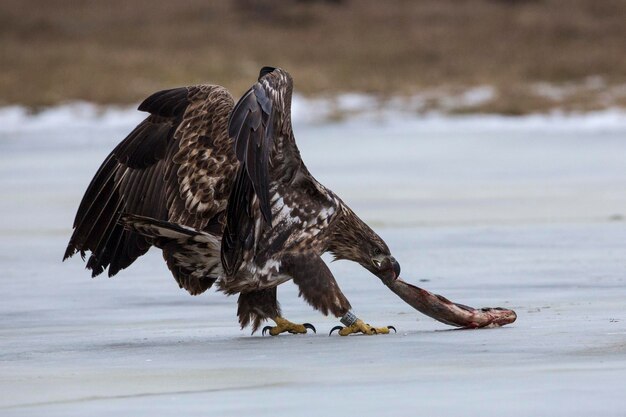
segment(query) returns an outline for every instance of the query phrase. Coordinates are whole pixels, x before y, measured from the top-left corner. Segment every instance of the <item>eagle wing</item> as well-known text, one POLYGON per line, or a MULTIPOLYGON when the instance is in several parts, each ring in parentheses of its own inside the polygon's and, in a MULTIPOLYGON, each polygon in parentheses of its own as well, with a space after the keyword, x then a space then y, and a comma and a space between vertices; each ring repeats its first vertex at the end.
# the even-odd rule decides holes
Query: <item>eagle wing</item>
POLYGON ((261 70, 259 81, 246 92, 233 109, 228 128, 229 134, 235 141, 236 156, 240 163, 235 182, 228 202, 227 217, 221 248, 222 264, 227 275, 234 275, 244 261, 244 253, 249 252, 257 242, 260 232, 259 227, 272 227, 271 193, 275 192, 276 186, 291 183, 298 172, 306 171, 301 159, 292 131, 290 110, 293 83, 290 75, 285 70, 266 67, 261 70))
POLYGON ((217 86, 202 85, 161 91, 150 96, 139 106, 139 110, 151 113, 107 157, 92 180, 81 202, 73 224, 74 230, 65 253, 64 260, 79 251, 84 260, 87 251, 91 252, 87 265, 94 277, 107 269, 110 277, 128 266, 151 247, 149 239, 122 226, 119 219, 122 214, 139 215, 209 231, 223 220, 223 216, 238 164, 233 151, 227 128, 228 121, 234 102, 231 95, 224 88, 217 86))

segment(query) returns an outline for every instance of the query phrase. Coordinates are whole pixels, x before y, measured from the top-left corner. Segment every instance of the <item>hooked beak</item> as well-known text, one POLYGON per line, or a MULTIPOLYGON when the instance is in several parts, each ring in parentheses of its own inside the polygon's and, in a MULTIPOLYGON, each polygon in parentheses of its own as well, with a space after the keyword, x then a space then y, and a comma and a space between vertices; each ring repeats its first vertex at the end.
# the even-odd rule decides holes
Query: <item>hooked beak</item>
POLYGON ((396 279, 400 276, 401 268, 398 262, 392 257, 390 257, 391 264, 393 268, 394 274, 395 274, 394 279, 396 279))
POLYGON ((401 267, 394 257, 390 256, 383 259, 380 265, 379 271, 375 274, 384 281, 388 282, 396 280, 399 276, 401 271, 401 267))

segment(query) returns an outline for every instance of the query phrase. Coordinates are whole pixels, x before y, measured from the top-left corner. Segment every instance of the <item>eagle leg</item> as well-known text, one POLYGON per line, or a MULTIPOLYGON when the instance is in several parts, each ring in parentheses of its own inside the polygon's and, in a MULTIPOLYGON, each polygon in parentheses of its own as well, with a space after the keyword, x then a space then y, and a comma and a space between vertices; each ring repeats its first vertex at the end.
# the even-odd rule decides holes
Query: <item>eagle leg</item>
POLYGON ((297 324, 293 323, 283 318, 283 317, 278 316, 271 319, 276 322, 276 326, 267 326, 263 328, 262 333, 264 336, 267 331, 272 336, 276 336, 282 333, 287 332, 293 334, 306 334, 308 329, 309 329, 316 333, 315 327, 311 323, 297 324))
POLYGON ((341 317, 347 313, 351 307, 349 302, 340 289, 332 273, 326 264, 318 255, 311 253, 296 254, 290 253, 282 258, 281 272, 285 274, 293 277, 293 282, 299 287, 300 295, 313 307, 325 315, 332 314, 337 317, 341 317))
POLYGON ((396 333, 396 328, 392 326, 382 327, 374 327, 364 322, 360 319, 357 318, 350 312, 341 320, 347 325, 344 327, 340 326, 336 326, 330 331, 329 336, 336 330, 339 330, 338 334, 341 336, 347 336, 351 334, 355 334, 359 333, 367 335, 382 334, 389 334, 391 329, 396 333), (350 319, 349 315, 353 315, 354 321, 350 324, 345 323, 346 316, 350 319))

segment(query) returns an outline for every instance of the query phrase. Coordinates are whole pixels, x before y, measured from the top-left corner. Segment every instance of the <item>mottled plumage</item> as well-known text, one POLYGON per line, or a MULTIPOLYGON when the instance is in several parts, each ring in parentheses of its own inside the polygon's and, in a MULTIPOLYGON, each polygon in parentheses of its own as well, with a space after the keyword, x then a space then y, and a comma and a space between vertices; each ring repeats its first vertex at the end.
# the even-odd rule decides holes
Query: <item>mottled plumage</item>
POLYGON ((77 253, 91 252, 87 265, 94 277, 107 269, 110 277, 130 265, 152 245, 161 249, 168 266, 180 286, 193 295, 202 293, 217 281, 219 289, 228 294, 240 293, 238 314, 242 327, 252 323, 255 330, 263 320, 280 315, 275 286, 292 279, 299 286, 302 297, 321 312, 341 317, 349 311, 350 305, 320 255, 330 250, 336 258, 356 261, 381 278, 399 275, 399 267, 383 240, 358 218, 342 200, 312 177, 302 161, 292 131, 290 110, 293 85, 290 75, 282 69, 264 67, 258 80, 235 105, 231 96, 223 87, 203 85, 163 91, 149 97, 138 108, 151 114, 121 142, 105 160, 89 186, 78 209, 71 238, 64 259, 77 253))

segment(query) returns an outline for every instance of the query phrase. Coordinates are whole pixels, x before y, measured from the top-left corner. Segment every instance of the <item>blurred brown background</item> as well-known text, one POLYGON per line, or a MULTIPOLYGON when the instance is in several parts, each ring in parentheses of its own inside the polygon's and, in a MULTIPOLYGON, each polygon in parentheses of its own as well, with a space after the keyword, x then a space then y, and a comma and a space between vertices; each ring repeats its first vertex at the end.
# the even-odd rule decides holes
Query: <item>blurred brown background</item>
POLYGON ((454 90, 486 85, 495 87, 496 99, 457 111, 474 111, 519 114, 558 107, 568 110, 589 110, 626 105, 626 0, 389 0, 232 0, 228 1, 114 0, 105 1, 67 0, 3 0, 0 4, 0 105, 22 104, 34 107, 75 100, 120 104, 133 103, 159 89, 196 83, 217 83, 225 86, 238 96, 254 81, 262 65, 282 66, 293 74, 298 92, 309 95, 358 91, 388 96, 409 95, 432 89, 454 90))

